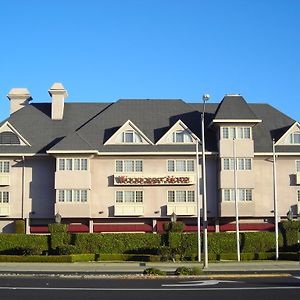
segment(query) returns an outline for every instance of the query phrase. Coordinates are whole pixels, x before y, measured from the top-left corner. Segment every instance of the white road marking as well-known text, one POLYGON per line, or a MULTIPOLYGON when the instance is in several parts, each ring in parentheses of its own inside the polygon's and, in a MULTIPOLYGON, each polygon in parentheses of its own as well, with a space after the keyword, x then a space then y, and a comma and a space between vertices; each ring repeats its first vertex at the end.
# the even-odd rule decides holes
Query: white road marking
POLYGON ((279 290, 296 289, 300 289, 300 286, 279 286, 275 287, 273 286, 271 287, 235 287, 203 288, 199 287, 189 288, 181 288, 183 289, 177 288, 84 288, 66 287, 58 288, 52 287, 54 288, 42 287, 0 287, 0 290, 21 290, 54 291, 88 291, 92 292, 103 291, 217 291, 232 290, 230 291, 239 290, 279 290))
POLYGON ((220 280, 204 280, 200 281, 191 281, 181 282, 178 284, 162 284, 162 286, 179 287, 184 287, 201 286, 205 286, 216 285, 220 283, 238 283, 238 281, 234 281, 220 280))

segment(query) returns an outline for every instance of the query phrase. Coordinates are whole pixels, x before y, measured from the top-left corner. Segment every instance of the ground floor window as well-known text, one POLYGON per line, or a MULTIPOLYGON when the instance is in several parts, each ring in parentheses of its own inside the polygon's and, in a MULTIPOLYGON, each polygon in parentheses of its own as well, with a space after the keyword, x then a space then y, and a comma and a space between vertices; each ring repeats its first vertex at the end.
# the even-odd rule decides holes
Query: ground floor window
POLYGON ((0 203, 9 203, 9 192, 7 191, 0 191, 0 203))
POLYGON ((116 194, 115 199, 116 203, 142 203, 143 201, 143 191, 116 191, 116 194))
POLYGON ((67 189, 69 190, 58 190, 58 202, 87 202, 88 194, 87 190, 71 190, 67 189))
POLYGON ((195 202, 195 192, 193 191, 168 191, 168 202, 195 202))
MULTIPOLYGON (((253 200, 252 193, 252 189, 237 189, 237 200, 240 201, 251 201, 253 200)), ((227 202, 230 201, 235 201, 235 189, 223 189, 223 195, 222 199, 227 202)))

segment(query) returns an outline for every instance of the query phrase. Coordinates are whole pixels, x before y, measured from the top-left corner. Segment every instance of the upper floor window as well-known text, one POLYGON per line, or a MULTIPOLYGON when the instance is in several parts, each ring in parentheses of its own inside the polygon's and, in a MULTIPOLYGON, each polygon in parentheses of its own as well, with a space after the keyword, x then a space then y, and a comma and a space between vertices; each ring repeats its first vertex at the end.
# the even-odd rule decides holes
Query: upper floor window
POLYGON ((115 168, 116 172, 142 172, 143 170, 143 161, 141 160, 117 160, 115 163, 115 168))
MULTIPOLYGON (((236 169, 239 170, 252 170, 252 159, 250 158, 237 158, 236 160, 237 164, 236 169)), ((234 162, 234 158, 223 158, 223 170, 234 170, 235 166, 234 162)))
POLYGON ((242 139, 250 139, 251 137, 251 127, 223 127, 221 128, 222 132, 222 138, 225 139, 235 139, 233 138, 242 139))
POLYGON ((0 173, 9 173, 10 171, 10 162, 8 161, 0 161, 0 173))
POLYGON ((68 170, 68 171, 75 170, 75 171, 80 170, 87 170, 88 168, 88 160, 84 158, 59 158, 58 161, 58 169, 59 171, 68 170))
POLYGON ((87 190, 77 190, 73 189, 75 190, 58 190, 58 202, 87 202, 88 198, 88 194, 87 190))
MULTIPOLYGON (((240 201, 252 201, 252 189, 237 189, 237 200, 240 201)), ((227 201, 225 202, 231 201, 235 201, 235 190, 233 189, 223 189, 223 201, 227 201)))
POLYGON ((193 191, 168 191, 168 202, 195 202, 195 192, 193 191))
POLYGON ((136 132, 132 130, 127 130, 123 132, 122 133, 122 143, 141 143, 143 142, 141 136, 136 132))
POLYGON ((173 143, 192 143, 193 141, 192 137, 187 130, 178 130, 173 133, 173 143))
POLYGON ((143 201, 143 191, 116 191, 116 203, 142 203, 143 201))
POLYGON ((8 131, 3 131, 5 132, 0 133, 0 144, 3 145, 20 145, 20 140, 18 136, 12 132, 8 131))
POLYGON ((7 191, 0 191, 0 203, 9 203, 9 192, 7 191))
POLYGON ((167 164, 168 170, 168 172, 194 172, 194 160, 168 160, 167 164))
POLYGON ((289 140, 290 144, 300 144, 300 132, 295 132, 291 134, 290 133, 290 137, 289 140))
POLYGON ((300 202, 300 190, 298 190, 297 193, 297 201, 300 202))
POLYGON ((296 172, 300 172, 300 160, 296 160, 295 164, 296 162, 296 172))

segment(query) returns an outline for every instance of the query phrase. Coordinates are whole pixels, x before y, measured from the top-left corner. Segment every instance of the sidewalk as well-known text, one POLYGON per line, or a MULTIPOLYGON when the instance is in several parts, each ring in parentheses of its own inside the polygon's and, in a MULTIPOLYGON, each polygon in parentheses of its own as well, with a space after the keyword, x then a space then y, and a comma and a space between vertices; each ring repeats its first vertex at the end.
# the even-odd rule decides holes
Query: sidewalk
MULTIPOLYGON (((19 274, 39 274, 43 273, 48 274, 91 274, 95 275, 99 274, 142 274, 145 269, 151 267, 156 268, 169 273, 175 272, 176 268, 181 266, 192 267, 198 266, 203 267, 201 263, 194 262, 170 263, 171 262, 163 263, 123 262, 91 262, 89 263, 0 263, 0 274, 8 273, 19 274)), ((219 274, 228 272, 241 273, 248 272, 252 273, 257 272, 275 272, 300 271, 300 266, 299 262, 291 261, 255 261, 251 262, 219 262, 209 263, 209 265, 205 272, 219 274)))

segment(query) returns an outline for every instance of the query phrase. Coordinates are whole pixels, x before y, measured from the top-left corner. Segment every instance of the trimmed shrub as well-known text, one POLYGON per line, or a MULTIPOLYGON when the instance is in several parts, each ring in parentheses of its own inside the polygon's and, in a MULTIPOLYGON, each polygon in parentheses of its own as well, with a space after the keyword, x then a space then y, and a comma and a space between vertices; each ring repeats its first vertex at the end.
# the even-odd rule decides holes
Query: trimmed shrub
POLYGON ((284 248, 288 250, 292 250, 297 251, 299 250, 298 247, 299 234, 300 226, 300 221, 293 220, 290 220, 286 221, 282 221, 280 224, 280 228, 283 236, 284 244, 284 248))
POLYGON ((165 276, 166 274, 166 272, 160 270, 155 268, 149 268, 145 269, 143 273, 144 275, 157 276, 165 276))
POLYGON ((161 236, 157 234, 147 233, 132 233, 100 234, 95 234, 80 233, 78 234, 73 234, 71 238, 75 246, 79 249, 81 253, 95 253, 106 254, 117 253, 124 254, 132 252, 132 251, 137 252, 143 251, 143 253, 148 254, 148 251, 151 252, 153 248, 159 248, 161 243, 161 236))
POLYGON ((77 248, 76 246, 72 245, 63 245, 61 246, 56 248, 55 250, 55 254, 60 255, 64 255, 79 254, 80 252, 77 248))
POLYGON ((23 220, 15 220, 15 233, 20 234, 25 234, 25 220, 21 219, 23 220))
POLYGON ((51 241, 50 246, 52 250, 54 250, 58 247, 65 246, 63 245, 69 244, 70 240, 70 234, 67 233, 67 229, 68 225, 66 224, 59 224, 55 223, 53 224, 49 224, 48 227, 49 231, 51 234, 51 241))
POLYGON ((203 273, 202 269, 199 267, 187 268, 189 267, 178 267, 175 271, 175 275, 181 276, 190 275, 202 275, 203 273))
POLYGON ((48 250, 48 236, 46 235, 37 235, 15 234, 6 234, 2 233, 1 235, 0 233, 0 254, 13 254, 16 248, 17 249, 36 249, 33 251, 39 252, 40 250, 40 253, 48 250))
POLYGON ((169 223, 164 223, 163 226, 165 231, 168 232, 183 232, 184 227, 184 223, 180 222, 167 222, 169 223))
POLYGON ((160 260, 160 256, 158 255, 143 255, 125 254, 96 254, 96 260, 99 261, 134 261, 153 262, 159 262, 160 260))

